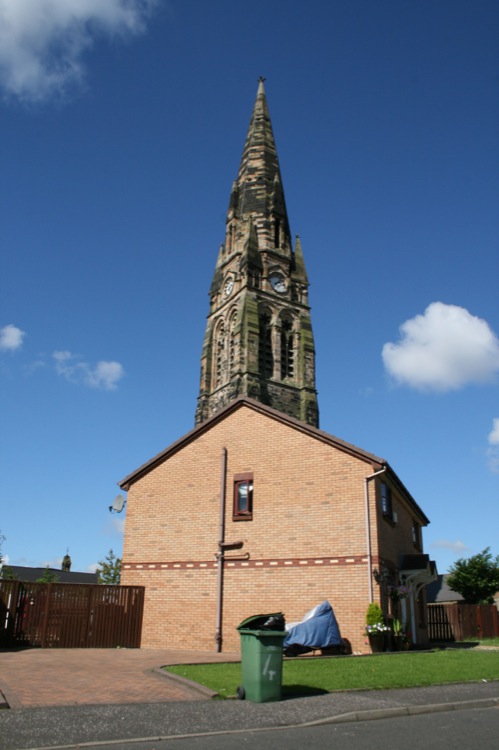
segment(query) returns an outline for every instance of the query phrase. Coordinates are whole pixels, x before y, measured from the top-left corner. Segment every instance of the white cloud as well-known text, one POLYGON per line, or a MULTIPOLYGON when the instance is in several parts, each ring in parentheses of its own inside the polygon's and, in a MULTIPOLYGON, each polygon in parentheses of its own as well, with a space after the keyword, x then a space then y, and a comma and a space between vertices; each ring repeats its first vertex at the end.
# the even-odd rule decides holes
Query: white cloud
POLYGON ((15 351, 21 348, 25 332, 13 325, 9 324, 0 329, 0 351, 15 351))
POLYGON ((490 470, 494 473, 499 474, 499 418, 494 418, 492 431, 489 433, 488 437, 489 447, 487 451, 488 463, 490 470))
POLYGON ((488 437, 488 440, 491 445, 499 445, 499 418, 495 418, 493 421, 493 427, 488 437))
POLYGON ((457 554, 469 551, 469 548, 460 540, 451 541, 449 540, 438 540, 431 543, 430 546, 432 548, 444 549, 449 550, 457 554))
POLYGON ((158 0, 0 0, 0 84, 7 94, 28 102, 42 101, 51 96, 63 94, 70 87, 81 82, 84 78, 83 53, 92 45, 95 38, 100 34, 125 36, 142 32, 147 18, 158 0))
POLYGON ((116 384, 124 376, 124 368, 120 363, 113 361, 100 361, 93 370, 88 370, 86 381, 89 386, 97 388, 101 388, 107 390, 112 390, 116 388, 116 384))
POLYGON ((71 382, 79 384, 81 383, 90 387, 105 390, 115 390, 120 379, 125 375, 125 371, 123 367, 119 362, 111 361, 99 361, 94 368, 85 361, 80 361, 78 356, 68 351, 55 351, 53 354, 56 372, 71 382))
POLYGON ((99 568, 99 564, 97 563, 92 563, 87 566, 86 572, 89 573, 95 573, 99 568))
POLYGON ((475 316, 464 308, 435 301, 428 306, 424 313, 407 321, 400 326, 401 340, 397 343, 385 343, 382 352, 382 358, 386 369, 396 382, 420 390, 446 391, 456 390, 468 384, 491 381, 499 371, 499 340, 486 321, 475 316))

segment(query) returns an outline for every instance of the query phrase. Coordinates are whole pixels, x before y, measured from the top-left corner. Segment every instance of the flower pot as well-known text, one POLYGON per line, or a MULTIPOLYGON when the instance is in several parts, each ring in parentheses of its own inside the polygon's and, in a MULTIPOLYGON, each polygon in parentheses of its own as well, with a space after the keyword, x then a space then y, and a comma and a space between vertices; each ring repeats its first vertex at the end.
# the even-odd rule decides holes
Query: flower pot
POLYGON ((371 653, 381 653, 385 651, 385 633, 374 633, 368 635, 369 642, 371 649, 371 653))
POLYGON ((393 635, 392 638, 393 651, 403 651, 410 650, 411 646, 410 642, 405 635, 393 635))
POLYGON ((404 639, 403 636, 399 635, 393 635, 392 638, 392 642, 393 650, 395 651, 399 651, 403 650, 404 643, 404 639))

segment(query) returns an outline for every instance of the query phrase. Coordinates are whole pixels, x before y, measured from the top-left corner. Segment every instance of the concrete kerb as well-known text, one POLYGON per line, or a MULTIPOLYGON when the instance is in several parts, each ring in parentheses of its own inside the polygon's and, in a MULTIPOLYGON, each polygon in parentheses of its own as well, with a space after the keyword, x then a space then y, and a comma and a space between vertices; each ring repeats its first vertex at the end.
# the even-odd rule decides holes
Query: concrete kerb
POLYGON ((200 694, 207 699, 211 699, 217 697, 218 693, 210 689, 209 688, 182 676, 165 670, 167 669, 163 667, 158 667, 153 670, 154 673, 160 675, 162 678, 170 680, 179 684, 196 694, 200 694))
POLYGON ((411 706, 376 709, 370 709, 362 711, 350 712, 336 716, 317 720, 301 724, 300 726, 310 726, 328 724, 375 720, 405 716, 447 712, 459 710, 467 710, 499 706, 499 698, 486 698, 481 699, 462 701, 461 702, 411 706))
POLYGON ((84 742, 75 744, 40 746, 35 750, 79 750, 83 748, 95 748, 123 744, 124 742, 128 745, 162 741, 228 735, 237 735, 250 731, 254 733, 280 731, 295 728, 344 723, 385 719, 405 716, 426 714, 459 710, 469 710, 499 706, 499 698, 487 698, 451 703, 379 709, 353 712, 313 721, 285 725, 261 727, 238 729, 211 731, 169 735, 155 735, 144 737, 84 742))

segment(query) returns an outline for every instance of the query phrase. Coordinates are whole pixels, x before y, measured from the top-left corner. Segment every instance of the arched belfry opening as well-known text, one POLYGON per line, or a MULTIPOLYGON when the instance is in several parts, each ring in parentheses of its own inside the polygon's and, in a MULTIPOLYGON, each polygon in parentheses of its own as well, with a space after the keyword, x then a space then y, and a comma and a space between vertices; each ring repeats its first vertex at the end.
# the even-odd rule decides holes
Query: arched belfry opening
POLYGON ((294 379, 295 342, 295 333, 293 327, 293 322, 291 318, 286 315, 281 322, 280 341, 280 351, 281 379, 294 379))
POLYGON ((264 309, 260 315, 259 320, 259 373, 262 378, 266 380, 272 378, 274 373, 274 361, 272 327, 272 312, 268 309, 264 309))

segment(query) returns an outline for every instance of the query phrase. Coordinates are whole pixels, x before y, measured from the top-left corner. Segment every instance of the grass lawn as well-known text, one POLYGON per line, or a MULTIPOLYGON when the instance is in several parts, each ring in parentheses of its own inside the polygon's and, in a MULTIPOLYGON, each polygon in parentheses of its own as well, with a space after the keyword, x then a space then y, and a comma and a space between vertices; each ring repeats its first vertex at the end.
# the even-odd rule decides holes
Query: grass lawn
MULTIPOLYGON (((314 695, 338 690, 400 688, 450 683, 499 680, 499 651, 484 652, 467 649, 450 649, 431 652, 407 652, 366 656, 327 658, 309 658, 285 659, 283 665, 283 695, 314 695)), ((167 670, 204 685, 215 691, 222 697, 234 697, 241 682, 241 663, 219 663, 217 664, 186 665, 170 666, 167 670)))
POLYGON ((468 641, 464 641, 463 643, 471 643, 484 646, 490 646, 499 647, 499 637, 494 638, 484 638, 477 641, 473 639, 469 639, 468 641))

